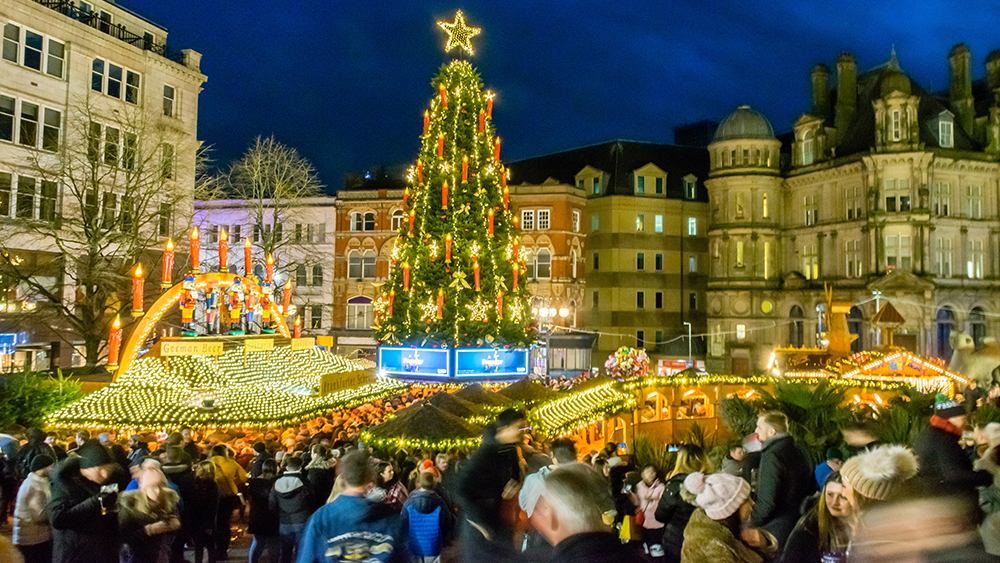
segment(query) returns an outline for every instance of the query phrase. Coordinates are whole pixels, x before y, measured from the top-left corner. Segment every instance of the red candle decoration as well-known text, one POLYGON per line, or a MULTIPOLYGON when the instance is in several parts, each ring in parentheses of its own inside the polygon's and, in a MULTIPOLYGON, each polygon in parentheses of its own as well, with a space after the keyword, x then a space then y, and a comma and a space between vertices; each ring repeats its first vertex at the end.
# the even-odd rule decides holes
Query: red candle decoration
POLYGON ((467 155, 463 155, 462 172, 462 183, 468 182, 468 159, 467 155))
POLYGON ((492 114, 494 94, 491 92, 486 92, 487 106, 487 117, 491 118, 492 114))
POLYGON ((268 253, 266 263, 266 284, 272 284, 273 280, 274 264, 273 255, 269 254, 268 253))
POLYGON ((388 315, 391 316, 393 315, 394 296, 395 296, 394 289, 390 290, 388 300, 388 315))
POLYGON ((450 233, 446 235, 445 243, 446 249, 446 263, 450 263, 451 259, 452 237, 450 233))
POLYGON ((287 315, 289 311, 290 307, 291 294, 292 284, 290 279, 286 281, 283 293, 283 315, 287 315))
POLYGON ((406 209, 410 192, 408 187, 404 190, 403 201, 403 206, 404 210, 406 209))
POLYGON ((491 237, 494 233, 494 214, 493 209, 490 209, 488 215, 488 232, 491 237))
POLYGON ((478 129, 479 134, 484 132, 484 127, 485 117, 484 113, 481 109, 479 112, 478 129))
POLYGON ((475 283, 475 288, 478 292, 480 289, 480 268, 478 263, 478 259, 474 257, 473 260, 474 279, 475 283))
POLYGON ((301 336, 302 325, 301 324, 301 316, 297 315, 295 320, 294 327, 293 338, 300 338, 301 336))
POLYGON ((519 218, 515 215, 512 219, 515 230, 516 229, 519 227, 519 218))
POLYGON ((411 234, 413 233, 415 217, 415 211, 411 210, 409 214, 409 231, 411 234))
POLYGON ((219 268, 220 272, 226 272, 228 269, 227 265, 228 259, 228 236, 224 228, 220 228, 219 239, 219 260, 220 264, 219 268))
POLYGON ((515 237, 513 241, 513 247, 512 258, 515 262, 519 260, 519 238, 515 237))
POLYGON ((502 290, 499 290, 497 297, 497 302, 496 307, 498 320, 503 318, 503 298, 504 294, 502 290))
POLYGON ((410 268, 408 262, 403 262, 403 286, 405 290, 409 290, 410 268))
POLYGON ((495 142, 494 154, 494 158, 496 162, 500 162, 500 140, 498 137, 495 142))
POLYGON ((250 277, 252 273, 252 244, 249 238, 245 238, 244 247, 245 276, 250 277))
POLYGON ((117 367, 119 358, 122 333, 120 315, 117 315, 111 329, 108 342, 109 349, 108 362, 108 367, 113 368, 117 367))
POLYGON ((447 110, 447 92, 445 87, 442 83, 439 87, 439 91, 441 103, 443 108, 447 110))
POLYGON ((200 242, 198 228, 194 226, 190 238, 191 269, 195 272, 199 272, 200 260, 199 261, 200 247, 200 242))
POLYGON ((442 195, 442 207, 446 209, 448 206, 448 197, 449 189, 447 180, 443 182, 442 195))
POLYGON ((439 289, 437 299, 437 305, 436 318, 440 320, 443 316, 443 308, 444 296, 443 289, 439 289))
POLYGON ((143 313, 143 298, 144 282, 143 273, 141 269, 141 264, 138 264, 133 275, 133 316, 141 316, 143 313))
POLYGON ((506 211, 508 210, 509 202, 509 191, 506 185, 503 189, 503 200, 504 210, 506 211))
POLYGON ((443 158, 444 142, 444 134, 440 133, 438 137, 437 150, 438 158, 443 158))
POLYGON ((417 164, 418 184, 422 184, 423 182, 422 172, 423 168, 423 164, 418 159, 417 164))
POLYGON ((513 269, 513 291, 517 291, 518 287, 519 265, 515 262, 513 269))
POLYGON ((161 288, 168 288, 172 286, 172 271, 174 260, 174 246, 171 239, 168 238, 163 256, 163 260, 161 288))
POLYGON ((429 111, 425 111, 423 119, 423 135, 426 136, 428 132, 429 128, 430 119, 429 116, 429 111))

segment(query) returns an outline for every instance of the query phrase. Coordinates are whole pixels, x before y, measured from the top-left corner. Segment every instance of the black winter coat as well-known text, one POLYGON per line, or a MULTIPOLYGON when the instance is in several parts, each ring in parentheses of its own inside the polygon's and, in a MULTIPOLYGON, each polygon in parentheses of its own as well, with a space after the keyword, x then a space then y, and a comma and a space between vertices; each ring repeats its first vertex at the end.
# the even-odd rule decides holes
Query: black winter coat
POLYGON ((52 474, 51 497, 49 505, 50 519, 53 530, 53 563, 119 563, 120 542, 116 510, 110 508, 103 515, 99 495, 101 486, 85 478, 80 472, 80 458, 69 458, 57 466, 52 474))
POLYGON ((183 523, 186 529, 195 532, 214 531, 219 502, 219 490, 215 479, 203 479, 195 478, 193 482, 190 505, 197 508, 189 511, 187 521, 183 523))
POLYGON ((919 465, 918 479, 925 489, 934 491, 938 494, 957 494, 977 499, 977 487, 992 485, 993 479, 987 470, 974 471, 972 460, 961 448, 958 437, 940 428, 932 426, 924 430, 916 439, 914 452, 918 459, 919 465))
POLYGON ((764 444, 761 454, 756 502, 748 524, 749 528, 764 528, 778 539, 779 546, 783 547, 791 532, 799 519, 803 500, 815 492, 816 486, 813 474, 813 467, 791 436, 772 437, 764 444))
POLYGON ((303 524, 307 521, 314 511, 312 495, 307 482, 300 472, 290 472, 280 477, 276 480, 269 497, 269 504, 271 511, 278 513, 281 528, 303 524))
POLYGON ((493 443, 484 444, 476 451, 462 470, 458 485, 458 492, 462 508, 468 519, 482 526, 497 537, 507 537, 506 532, 513 532, 511 523, 504 522, 501 511, 503 489, 510 480, 520 482, 521 478, 518 453, 515 445, 493 443))
POLYGON ((687 474, 677 474, 666 481, 664 491, 659 500, 655 513, 656 520, 664 524, 662 545, 668 561, 679 561, 684 538, 683 533, 691 516, 696 507, 681 498, 680 491, 687 474))
POLYGON ((279 519, 277 511, 271 510, 269 500, 276 478, 257 477, 250 479, 248 488, 249 502, 248 531, 255 536, 279 536, 279 519))
POLYGON ((312 467, 304 470, 306 479, 311 490, 313 501, 314 509, 317 509, 325 504, 333 489, 336 479, 336 471, 332 468, 312 467))
POLYGON ((620 540, 608 532, 591 532, 573 535, 565 539, 554 547, 550 563, 640 563, 644 560, 627 546, 621 544, 620 540))

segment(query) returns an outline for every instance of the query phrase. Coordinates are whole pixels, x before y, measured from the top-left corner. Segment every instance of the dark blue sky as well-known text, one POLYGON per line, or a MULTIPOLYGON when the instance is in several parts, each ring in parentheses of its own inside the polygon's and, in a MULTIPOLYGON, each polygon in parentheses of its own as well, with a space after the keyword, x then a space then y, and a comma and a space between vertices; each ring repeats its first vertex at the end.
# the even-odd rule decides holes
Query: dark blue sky
POLYGON ((373 165, 409 163, 419 150, 422 115, 432 94, 429 82, 443 61, 444 36, 434 23, 462 8, 469 24, 481 28, 473 61, 487 86, 498 94, 493 116, 504 146, 503 159, 508 161, 616 138, 671 143, 673 126, 703 119, 719 120, 740 103, 749 103, 769 117, 776 130, 785 131, 809 106, 809 72, 816 62, 826 62, 833 71, 840 51, 853 52, 861 71, 885 62, 894 44, 903 70, 925 87, 937 90, 947 87, 947 55, 952 45, 963 41, 972 49, 974 78, 983 77, 986 53, 1000 46, 1000 8, 989 0, 947 1, 850 0, 839 2, 776 0, 765 2, 685 0, 616 2, 598 1, 440 1, 416 2, 356 0, 265 2, 122 0, 122 4, 168 28, 172 47, 195 49, 203 54, 202 71, 209 77, 200 99, 199 138, 214 147, 220 165, 238 157, 257 134, 272 134, 313 161, 328 189, 338 189, 346 172, 360 172, 373 165))

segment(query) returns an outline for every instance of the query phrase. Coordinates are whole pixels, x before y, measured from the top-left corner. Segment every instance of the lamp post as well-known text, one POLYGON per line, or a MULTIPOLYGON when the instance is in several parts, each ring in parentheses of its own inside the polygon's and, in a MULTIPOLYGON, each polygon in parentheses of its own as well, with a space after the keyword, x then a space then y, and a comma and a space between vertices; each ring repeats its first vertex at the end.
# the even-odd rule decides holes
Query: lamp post
POLYGON ((688 330, 688 352, 687 367, 693 367, 692 350, 692 326, 690 322, 683 322, 683 324, 687 326, 688 330))
POLYGON ((542 307, 532 309, 532 314, 538 319, 539 325, 545 333, 545 360, 546 358, 545 373, 546 377, 550 376, 551 370, 551 336, 554 327, 553 323, 557 315, 564 320, 570 313, 569 308, 565 307, 560 308, 552 307, 548 307, 547 303, 542 307))

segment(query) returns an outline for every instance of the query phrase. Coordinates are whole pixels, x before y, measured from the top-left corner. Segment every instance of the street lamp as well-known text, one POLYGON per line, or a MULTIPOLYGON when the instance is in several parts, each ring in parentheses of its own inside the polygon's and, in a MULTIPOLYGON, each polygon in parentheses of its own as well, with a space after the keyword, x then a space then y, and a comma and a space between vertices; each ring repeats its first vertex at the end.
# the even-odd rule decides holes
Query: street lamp
POLYGON ((688 330, 688 352, 687 367, 693 367, 692 350, 692 324, 689 322, 683 322, 683 324, 687 326, 688 330))

